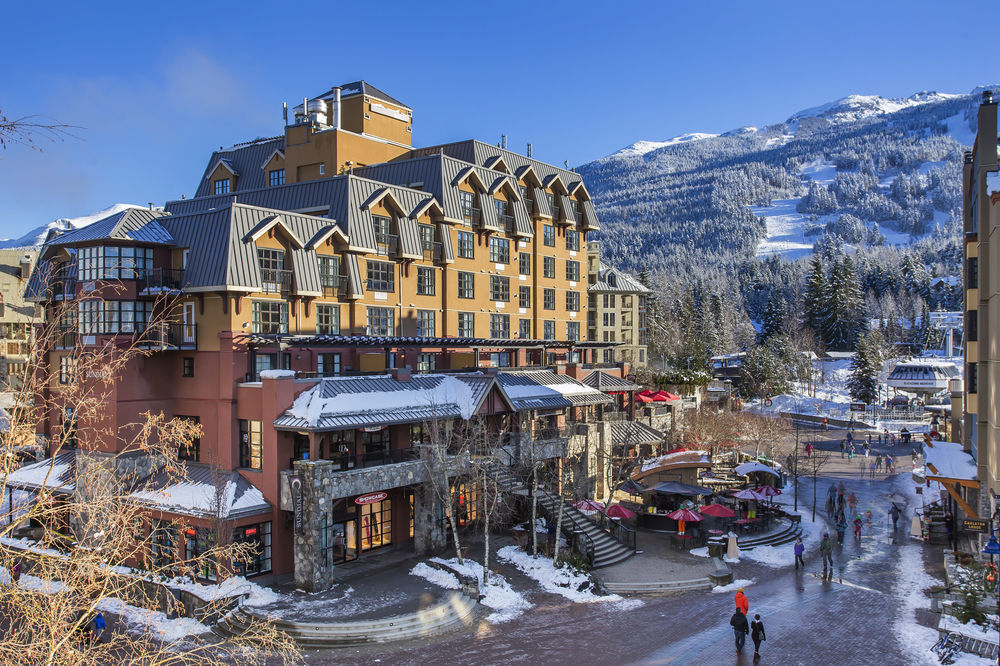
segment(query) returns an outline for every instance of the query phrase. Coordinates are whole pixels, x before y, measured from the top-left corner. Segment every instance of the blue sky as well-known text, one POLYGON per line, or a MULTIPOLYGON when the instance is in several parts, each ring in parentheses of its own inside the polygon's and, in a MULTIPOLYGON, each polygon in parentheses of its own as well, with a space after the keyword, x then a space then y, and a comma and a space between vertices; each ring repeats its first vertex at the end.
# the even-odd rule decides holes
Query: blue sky
POLYGON ((938 2, 746 3, 708 2, 518 2, 142 3, 21 2, 4 10, 6 29, 0 48, 0 111, 12 118, 38 113, 80 127, 73 138, 43 145, 42 153, 14 145, 0 154, 0 237, 14 237, 55 218, 88 214, 117 202, 145 204, 192 194, 213 148, 281 132, 281 103, 319 94, 333 85, 363 78, 413 107, 415 146, 471 138, 494 142, 505 132, 511 148, 522 151, 529 140, 539 160, 576 165, 600 157, 639 139, 660 140, 688 132, 722 132, 739 126, 778 123, 798 110, 854 93, 906 96, 923 89, 963 93, 1000 79, 1000 49, 980 26, 999 15, 995 2, 938 2))

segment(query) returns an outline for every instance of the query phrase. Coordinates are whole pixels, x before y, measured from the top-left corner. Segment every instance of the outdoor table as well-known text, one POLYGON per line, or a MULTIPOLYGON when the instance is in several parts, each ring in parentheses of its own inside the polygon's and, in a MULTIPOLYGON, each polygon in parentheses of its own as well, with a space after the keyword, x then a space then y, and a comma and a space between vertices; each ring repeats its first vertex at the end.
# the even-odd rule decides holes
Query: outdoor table
POLYGON ((671 537, 677 550, 689 550, 693 542, 693 538, 691 534, 675 534, 671 537))

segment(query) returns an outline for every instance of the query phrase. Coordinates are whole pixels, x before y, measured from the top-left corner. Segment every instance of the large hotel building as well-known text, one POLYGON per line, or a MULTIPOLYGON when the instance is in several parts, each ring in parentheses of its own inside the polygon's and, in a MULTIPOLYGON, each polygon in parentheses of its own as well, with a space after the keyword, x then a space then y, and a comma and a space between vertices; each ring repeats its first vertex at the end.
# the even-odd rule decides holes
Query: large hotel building
POLYGON ((961 425, 963 442, 976 460, 981 487, 979 501, 980 516, 993 516, 1000 505, 997 500, 1000 495, 1000 358, 1000 172, 998 168, 998 101, 991 92, 985 91, 978 113, 978 130, 973 150, 966 154, 963 175, 963 217, 965 237, 965 306, 966 310, 965 343, 964 419, 961 425))
MULTIPOLYGON (((520 453, 530 440, 533 453, 554 460, 575 444, 594 456, 581 472, 592 474, 612 446, 609 426, 600 414, 619 399, 595 388, 594 372, 623 379, 633 365, 645 365, 644 286, 601 264, 587 236, 601 228, 590 195, 577 173, 474 140, 412 149, 412 110, 363 80, 305 99, 281 134, 212 153, 193 197, 167 202, 163 210, 129 209, 87 227, 51 238, 42 248, 26 296, 52 314, 62 302, 76 303, 48 360, 48 393, 57 397, 60 382, 85 380, 72 374, 75 354, 124 337, 137 337, 154 350, 113 382, 108 432, 135 422, 146 409, 195 420, 203 428, 200 442, 179 454, 189 462, 183 489, 168 480, 135 498, 149 507, 148 533, 160 558, 200 549, 220 514, 233 525, 233 539, 256 543, 258 557, 238 568, 245 575, 294 579, 305 590, 328 586, 335 567, 383 546, 400 545, 425 553, 441 547, 445 534, 419 450, 428 420, 482 418, 520 453), (210 511, 196 500, 200 483, 209 497, 221 469, 228 485, 227 505, 210 511), (176 518, 194 526, 180 532, 171 526, 176 518), (158 322, 167 302, 172 320, 158 322)), ((79 455, 108 456, 121 451, 120 441, 95 435, 93 441, 62 442, 59 473, 71 475, 79 455)), ((68 424, 83 437, 88 430, 55 406, 43 417, 39 433, 55 443, 68 424)), ((472 507, 475 489, 461 487, 461 503, 472 507)), ((37 490, 27 474, 21 487, 37 490)))

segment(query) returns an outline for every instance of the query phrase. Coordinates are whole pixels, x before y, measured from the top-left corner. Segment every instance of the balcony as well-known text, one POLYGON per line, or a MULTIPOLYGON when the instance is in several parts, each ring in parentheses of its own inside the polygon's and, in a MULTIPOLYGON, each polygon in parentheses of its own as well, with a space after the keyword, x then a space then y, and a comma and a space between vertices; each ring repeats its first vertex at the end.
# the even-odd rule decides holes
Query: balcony
POLYGON ((347 294, 347 280, 346 276, 338 275, 321 275, 320 279, 323 295, 325 297, 337 297, 344 298, 347 294))
POLYGON ((480 225, 482 217, 480 208, 466 208, 463 212, 464 220, 473 226, 480 225))
POLYGON ((173 350, 197 350, 197 324, 189 323, 158 323, 152 325, 138 335, 137 347, 147 349, 164 351, 173 350))
POLYGON ((528 212, 529 216, 532 216, 534 212, 534 201, 530 198, 524 197, 523 202, 528 212))
POLYGON ((262 291, 265 293, 287 293, 291 291, 292 277, 292 271, 279 269, 266 269, 262 268, 261 273, 262 291))
POLYGON ((437 242, 427 241, 422 241, 423 257, 425 261, 435 262, 436 263, 442 261, 443 253, 442 244, 437 242))
POLYGON ((398 254, 399 242, 399 237, 395 235, 379 233, 375 235, 377 254, 381 256, 394 256, 398 254))
POLYGON ((141 295, 159 294, 166 292, 178 292, 182 289, 184 271, 180 269, 154 268, 138 271, 137 276, 137 293, 141 295))
POLYGON ((501 214, 499 217, 501 226, 508 235, 514 235, 516 232, 516 225, 514 216, 505 214, 501 214))

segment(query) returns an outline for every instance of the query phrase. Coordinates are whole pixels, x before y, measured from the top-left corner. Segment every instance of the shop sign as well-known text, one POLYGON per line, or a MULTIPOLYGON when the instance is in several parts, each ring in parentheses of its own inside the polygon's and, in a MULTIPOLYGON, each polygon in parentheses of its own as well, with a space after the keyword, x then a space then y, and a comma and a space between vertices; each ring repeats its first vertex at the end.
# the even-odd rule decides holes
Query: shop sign
POLYGON ((866 409, 866 404, 862 402, 851 402, 850 405, 850 411, 855 412, 864 412, 866 409))
POLYGON ((367 426, 363 428, 363 432, 379 432, 386 428, 386 426, 367 426))
POLYGON ((387 492, 377 492, 359 496, 355 500, 355 504, 360 505, 370 504, 382 501, 387 498, 387 492))
POLYGON ((971 532, 984 533, 989 531, 989 523, 987 520, 973 519, 963 519, 962 524, 965 531, 971 532))
POLYGON ((304 519, 303 514, 302 483, 301 477, 295 476, 291 478, 290 485, 292 497, 294 516, 294 532, 299 535, 302 532, 304 519))

